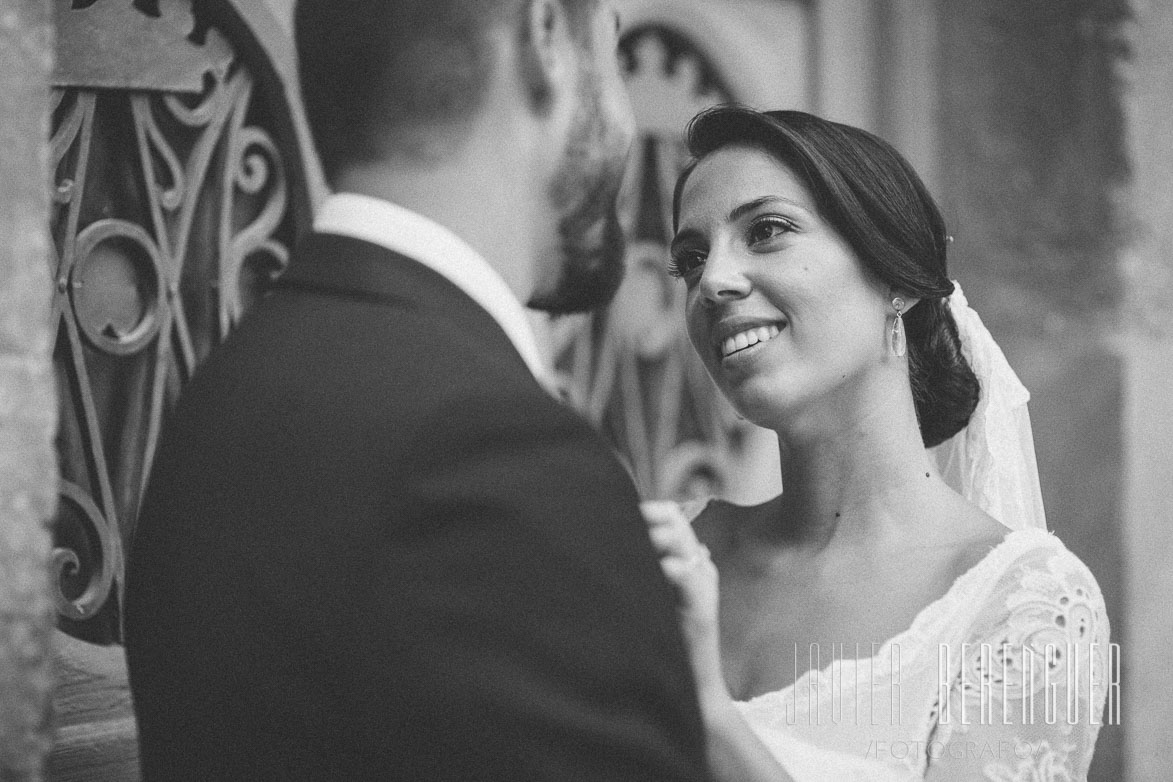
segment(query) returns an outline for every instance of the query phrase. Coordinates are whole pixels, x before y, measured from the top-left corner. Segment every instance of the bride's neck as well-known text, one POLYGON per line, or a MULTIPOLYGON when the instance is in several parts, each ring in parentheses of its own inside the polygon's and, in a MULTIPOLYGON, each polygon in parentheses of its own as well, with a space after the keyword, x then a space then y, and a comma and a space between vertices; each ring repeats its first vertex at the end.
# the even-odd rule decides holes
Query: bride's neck
POLYGON ((824 410, 820 421, 802 431, 778 430, 783 489, 775 533, 792 543, 822 547, 834 540, 884 532, 882 528, 905 524, 913 511, 939 482, 935 468, 923 445, 911 397, 898 394, 871 396, 852 409, 824 410))

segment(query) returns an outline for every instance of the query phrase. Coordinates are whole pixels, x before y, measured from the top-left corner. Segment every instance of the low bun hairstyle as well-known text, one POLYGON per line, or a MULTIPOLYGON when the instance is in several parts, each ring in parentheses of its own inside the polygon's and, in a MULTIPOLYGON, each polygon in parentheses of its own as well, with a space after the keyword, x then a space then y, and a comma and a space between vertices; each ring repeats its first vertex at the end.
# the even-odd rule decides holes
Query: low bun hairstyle
POLYGON ((681 191, 699 160, 727 145, 744 144, 761 148, 787 165, 812 193, 819 212, 847 242, 869 272, 898 292, 921 301, 905 314, 910 380, 922 438, 927 448, 938 445, 965 428, 978 402, 979 382, 961 352, 957 325, 945 302, 954 287, 947 274, 946 255, 948 240, 940 211, 910 164, 888 143, 863 130, 797 111, 760 112, 740 106, 721 106, 699 113, 688 125, 686 141, 692 160, 677 180, 673 201, 674 229, 679 218, 681 191))

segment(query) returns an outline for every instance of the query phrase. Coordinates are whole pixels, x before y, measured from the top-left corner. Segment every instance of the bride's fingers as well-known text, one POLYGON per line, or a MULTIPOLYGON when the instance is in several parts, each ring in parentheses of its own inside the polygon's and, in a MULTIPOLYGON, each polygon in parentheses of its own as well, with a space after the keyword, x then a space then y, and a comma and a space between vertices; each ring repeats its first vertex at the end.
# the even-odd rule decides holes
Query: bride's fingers
POLYGON ((648 533, 653 545, 661 556, 674 556, 686 559, 692 555, 700 544, 690 529, 682 529, 678 526, 665 526, 650 527, 648 533))
POLYGON ((669 557, 661 560, 660 564, 665 577, 670 583, 681 589, 687 587, 689 575, 694 567, 684 560, 674 557, 669 557))
POLYGON ((678 546, 680 536, 672 529, 668 527, 650 527, 648 533, 655 548, 662 553, 669 553, 678 546))
POLYGON ((675 503, 659 501, 648 501, 641 504, 641 510, 650 529, 671 529, 686 537, 694 537, 691 523, 675 503))
POLYGON ((675 583, 691 578, 695 575, 699 568, 711 563, 710 553, 706 547, 699 544, 684 555, 665 556, 660 560, 662 569, 667 577, 675 583))
POLYGON ((640 502, 640 507, 646 521, 651 527, 660 526, 668 526, 689 525, 689 521, 677 503, 669 501, 653 501, 640 502))
POLYGON ((697 538, 690 522, 676 503, 662 501, 649 501, 640 504, 648 525, 648 533, 654 547, 661 558, 661 567, 668 580, 686 592, 699 587, 704 581, 707 573, 699 567, 706 564, 711 567, 711 558, 708 550, 697 538))

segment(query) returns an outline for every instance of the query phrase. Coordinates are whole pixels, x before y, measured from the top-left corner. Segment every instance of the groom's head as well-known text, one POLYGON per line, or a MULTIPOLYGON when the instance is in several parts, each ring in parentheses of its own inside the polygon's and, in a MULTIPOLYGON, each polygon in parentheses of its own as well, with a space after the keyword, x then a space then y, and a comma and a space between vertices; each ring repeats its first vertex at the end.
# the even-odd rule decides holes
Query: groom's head
POLYGON ((541 188, 552 214, 544 256, 557 255, 557 266, 534 291, 531 306, 553 312, 583 311, 609 300, 622 275, 622 238, 615 212, 615 200, 633 131, 632 118, 617 61, 617 18, 608 0, 297 0, 296 35, 303 100, 327 180, 336 187, 352 172, 395 160, 422 166, 440 162, 458 152, 480 128, 477 121, 490 101, 514 102, 543 129, 524 138, 500 138, 498 143, 538 145, 529 155, 543 170, 541 188))

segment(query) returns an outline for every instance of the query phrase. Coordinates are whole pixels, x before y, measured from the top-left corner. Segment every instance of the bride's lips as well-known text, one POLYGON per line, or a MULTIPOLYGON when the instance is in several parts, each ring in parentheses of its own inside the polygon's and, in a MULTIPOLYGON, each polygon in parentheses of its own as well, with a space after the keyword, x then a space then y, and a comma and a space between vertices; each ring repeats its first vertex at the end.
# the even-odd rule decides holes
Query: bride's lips
POLYGON ((717 323, 712 331, 711 346, 717 359, 722 361, 741 354, 755 347, 772 340, 786 327, 787 323, 784 319, 739 316, 725 319, 717 323))

